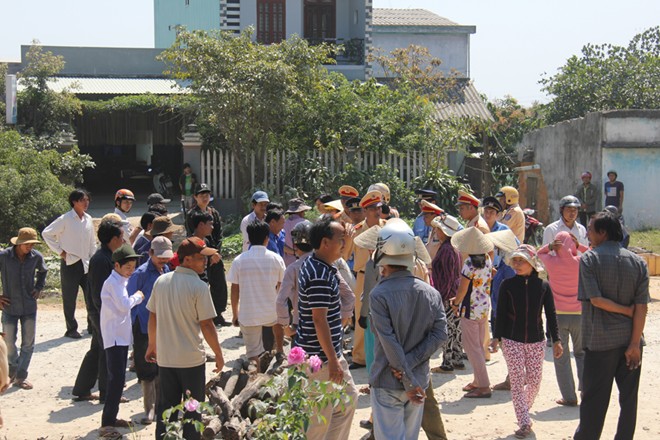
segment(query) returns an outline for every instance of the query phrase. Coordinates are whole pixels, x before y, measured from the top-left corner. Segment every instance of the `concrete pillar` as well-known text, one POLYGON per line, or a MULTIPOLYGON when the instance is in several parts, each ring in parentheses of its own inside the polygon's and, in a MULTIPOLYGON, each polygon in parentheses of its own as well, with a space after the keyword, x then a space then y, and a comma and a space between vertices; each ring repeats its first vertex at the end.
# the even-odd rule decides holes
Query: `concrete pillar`
POLYGON ((198 177, 199 181, 202 182, 203 178, 201 174, 201 148, 203 143, 202 138, 195 124, 189 124, 185 133, 180 141, 183 147, 182 149, 183 157, 183 163, 189 163, 193 171, 198 177))

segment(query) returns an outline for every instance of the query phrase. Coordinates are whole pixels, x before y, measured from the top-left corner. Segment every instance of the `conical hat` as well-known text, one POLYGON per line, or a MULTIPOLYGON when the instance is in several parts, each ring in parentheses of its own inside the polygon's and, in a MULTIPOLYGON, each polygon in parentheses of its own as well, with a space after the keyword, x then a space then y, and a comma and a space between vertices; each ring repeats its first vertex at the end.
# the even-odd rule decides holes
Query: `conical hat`
POLYGON ((477 255, 489 253, 494 247, 492 242, 486 238, 486 237, 480 230, 475 227, 470 227, 454 234, 451 238, 451 244, 463 254, 472 255, 477 255))
POLYGON ((377 245, 378 237, 379 232, 382 227, 378 225, 374 225, 365 231, 356 236, 353 240, 355 245, 361 248, 371 250, 375 250, 377 245))
POLYGON ((427 265, 431 263, 432 259, 426 247, 420 237, 415 236, 415 256, 425 264, 427 265))
POLYGON ((497 248, 504 252, 511 252, 517 248, 518 246, 517 240, 515 234, 509 229, 505 229, 507 230, 503 230, 486 234, 486 238, 490 240, 493 244, 497 248))

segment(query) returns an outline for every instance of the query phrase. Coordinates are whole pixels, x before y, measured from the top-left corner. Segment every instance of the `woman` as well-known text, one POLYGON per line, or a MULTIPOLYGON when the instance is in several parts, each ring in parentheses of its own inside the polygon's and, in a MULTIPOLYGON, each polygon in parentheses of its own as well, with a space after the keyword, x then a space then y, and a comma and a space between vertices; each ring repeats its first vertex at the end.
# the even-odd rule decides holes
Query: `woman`
POLYGON ((463 347, 473 368, 474 378, 472 382, 466 385, 462 390, 468 393, 463 397, 472 398, 487 398, 491 397, 490 383, 486 367, 485 355, 483 346, 487 332, 488 319, 490 314, 490 288, 492 273, 492 263, 489 254, 493 249, 493 244, 480 230, 474 227, 470 227, 454 234, 451 239, 451 243, 461 253, 468 256, 464 261, 461 273, 461 278, 456 297, 451 299, 450 303, 452 312, 460 317, 460 327, 462 334, 463 347))
POLYGON ((538 276, 539 266, 537 262, 536 253, 532 246, 523 244, 509 256, 509 265, 516 271, 516 276, 504 281, 500 288, 495 329, 491 346, 495 352, 500 340, 510 379, 512 400, 517 418, 519 429, 514 434, 516 438, 527 438, 531 433, 532 423, 530 419, 529 412, 539 391, 542 376, 545 342, 545 336, 541 314, 544 310, 553 343, 553 353, 555 358, 562 356, 562 346, 559 338, 553 296, 549 284, 538 276))
POLYGON ((433 285, 440 292, 447 315, 447 330, 448 338, 443 349, 443 361, 440 367, 432 368, 433 373, 450 373, 457 369, 461 370, 465 368, 463 361, 463 348, 461 342, 460 319, 458 315, 451 313, 450 300, 456 296, 459 284, 461 268, 461 255, 451 244, 451 237, 462 228, 457 219, 450 215, 434 217, 431 224, 434 228, 432 233, 438 240, 440 244, 431 264, 431 270, 433 285))
POLYGON ((539 249, 538 256, 543 263, 548 274, 550 286, 552 290, 557 316, 559 335, 562 342, 563 353, 561 357, 553 359, 558 384, 562 397, 555 402, 560 405, 571 406, 577 406, 578 402, 570 359, 569 336, 572 341, 578 379, 578 392, 582 389, 581 385, 584 359, 584 351, 582 347, 581 330, 581 303, 578 299, 578 282, 580 259, 580 253, 589 249, 584 245, 579 243, 576 237, 563 230, 555 236, 555 241, 539 249))

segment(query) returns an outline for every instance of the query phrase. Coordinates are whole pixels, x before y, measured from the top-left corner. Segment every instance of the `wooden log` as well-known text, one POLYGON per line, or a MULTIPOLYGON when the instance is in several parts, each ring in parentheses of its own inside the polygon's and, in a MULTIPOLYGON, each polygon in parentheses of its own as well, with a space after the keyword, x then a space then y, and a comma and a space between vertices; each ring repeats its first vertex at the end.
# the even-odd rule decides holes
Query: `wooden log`
POLYGON ((231 398, 232 398, 238 395, 246 386, 249 380, 250 376, 248 373, 242 371, 239 375, 238 379, 236 382, 234 389, 232 390, 231 394, 226 390, 225 390, 227 395, 231 398))
POLYGON ((244 365, 242 359, 237 359, 231 371, 231 375, 228 380, 226 384, 223 388, 228 397, 232 397, 235 388, 240 376, 242 370, 244 365))
POLYGON ((223 425, 219 418, 220 417, 213 417, 206 426, 202 433, 202 438, 206 440, 214 439, 221 431, 223 425))
POLYGON ((264 374, 258 374, 242 391, 231 400, 231 404, 236 413, 240 413, 243 418, 247 418, 247 402, 256 395, 259 391, 271 378, 271 376, 264 374))
POLYGON ((223 424, 221 430, 221 434, 223 439, 234 440, 242 440, 245 436, 247 432, 248 424, 247 420, 244 420, 238 417, 233 417, 230 421, 223 424))
POLYGON ((208 381, 205 387, 206 392, 208 395, 209 390, 215 387, 219 387, 224 389, 233 371, 226 370, 228 371, 223 371, 208 381))
POLYGON ((209 397, 209 401, 216 407, 220 409, 219 414, 220 418, 223 423, 230 420, 235 411, 228 397, 222 388, 216 387, 208 391, 207 396, 209 397))

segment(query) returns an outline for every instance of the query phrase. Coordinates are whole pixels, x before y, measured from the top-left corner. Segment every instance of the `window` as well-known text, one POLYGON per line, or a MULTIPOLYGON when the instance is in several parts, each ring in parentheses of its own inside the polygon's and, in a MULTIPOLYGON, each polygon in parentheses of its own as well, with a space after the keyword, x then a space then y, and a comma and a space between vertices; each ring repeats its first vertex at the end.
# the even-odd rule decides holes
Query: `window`
POLYGON ((314 43, 327 41, 334 42, 336 35, 336 0, 305 0, 304 5, 304 37, 314 43))
POLYGON ((285 0, 257 0, 257 41, 265 44, 278 43, 285 39, 285 0))

